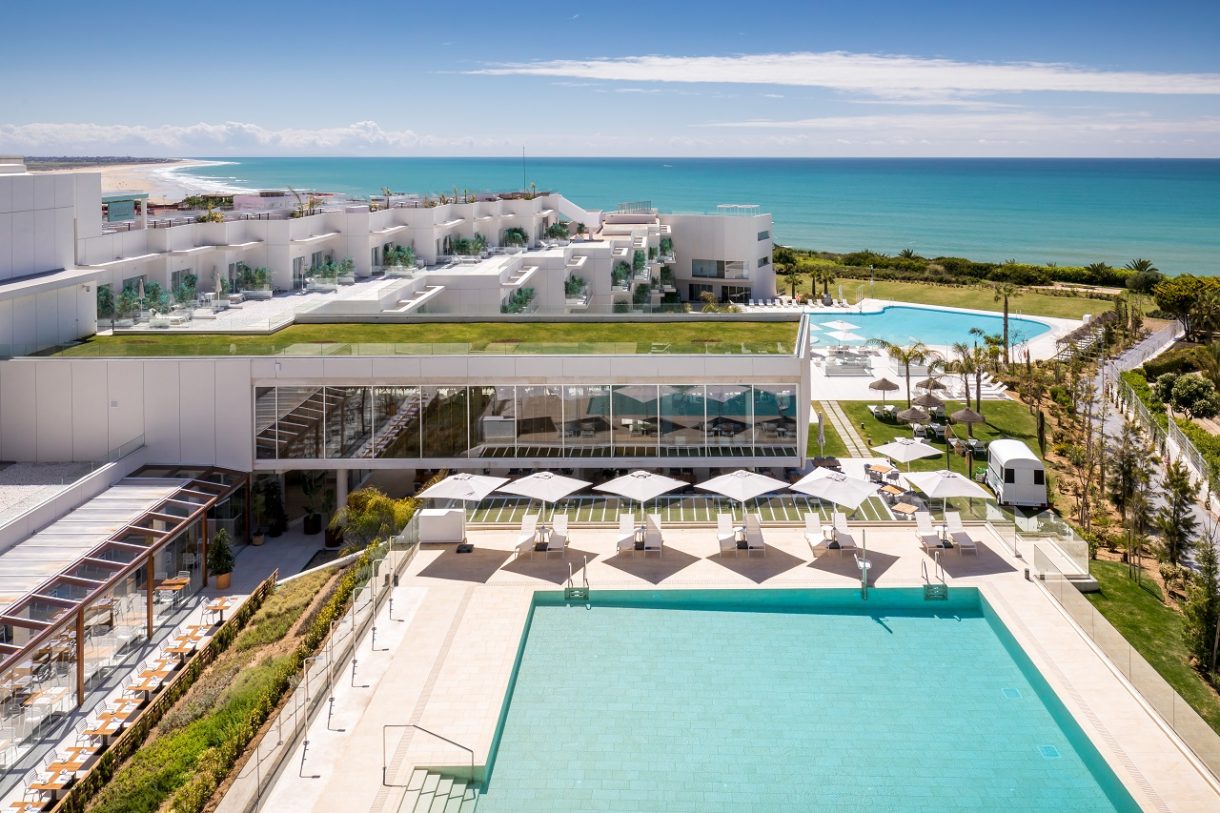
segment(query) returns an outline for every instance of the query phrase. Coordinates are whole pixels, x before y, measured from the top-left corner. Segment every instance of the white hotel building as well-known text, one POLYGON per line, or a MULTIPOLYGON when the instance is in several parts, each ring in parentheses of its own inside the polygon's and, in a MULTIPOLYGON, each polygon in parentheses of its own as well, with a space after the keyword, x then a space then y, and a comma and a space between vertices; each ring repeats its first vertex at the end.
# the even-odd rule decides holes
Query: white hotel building
MULTIPOLYGON (((802 465, 808 424, 808 365, 793 347, 658 348, 651 354, 603 346, 554 353, 502 347, 497 354, 453 347, 314 345, 288 348, 273 355, 182 355, 182 348, 158 347, 159 335, 198 328, 210 307, 186 312, 186 326, 164 314, 130 328, 147 337, 138 357, 53 355, 45 350, 97 332, 97 289, 172 288, 192 274, 205 297, 223 280, 237 282, 241 264, 268 269, 270 288, 285 294, 307 287, 335 291, 292 319, 315 322, 399 322, 476 319, 622 319, 709 291, 721 301, 774 297, 769 216, 744 206, 716 215, 665 215, 639 204, 604 213, 585 211, 558 194, 502 196, 457 204, 401 199, 327 206, 313 214, 243 212, 221 222, 135 220, 105 223, 98 173, 28 174, 19 158, 0 161, 0 426, 0 461, 58 462, 99 460, 138 442, 156 464, 224 467, 238 472, 424 470, 443 467, 484 469, 768 466, 778 468, 802 465), (318 286, 308 269, 351 258, 357 284, 318 286), (385 269, 381 260, 393 246, 413 247, 418 267, 385 269), (480 235, 490 249, 482 257, 453 257, 453 245, 480 235), (528 287, 534 294, 524 315, 501 316, 516 293, 528 287), (509 229, 523 229, 529 248, 499 250, 509 229), (547 229, 566 221, 576 240, 546 240, 547 229)), ((685 320, 699 318, 673 312, 645 318, 685 320)), ((340 491, 361 477, 341 476, 340 491)))

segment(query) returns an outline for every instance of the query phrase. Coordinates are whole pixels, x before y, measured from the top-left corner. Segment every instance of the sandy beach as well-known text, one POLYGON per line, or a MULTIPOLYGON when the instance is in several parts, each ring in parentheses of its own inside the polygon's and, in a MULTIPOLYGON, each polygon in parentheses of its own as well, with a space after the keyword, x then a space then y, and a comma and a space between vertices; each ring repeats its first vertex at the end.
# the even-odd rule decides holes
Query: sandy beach
POLYGON ((187 159, 179 159, 169 162, 104 165, 69 169, 35 170, 52 173, 73 172, 98 172, 102 175, 101 184, 103 194, 134 191, 147 192, 154 203, 169 203, 176 202, 189 195, 200 191, 183 182, 175 171, 184 167, 212 165, 217 162, 187 159))

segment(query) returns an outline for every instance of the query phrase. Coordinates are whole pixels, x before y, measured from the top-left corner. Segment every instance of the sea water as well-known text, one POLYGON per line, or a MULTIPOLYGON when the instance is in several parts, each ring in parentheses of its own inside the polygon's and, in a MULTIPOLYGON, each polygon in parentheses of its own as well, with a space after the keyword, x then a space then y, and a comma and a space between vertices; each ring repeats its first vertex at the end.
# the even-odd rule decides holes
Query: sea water
POLYGON ((925 256, 964 256, 979 260, 1079 264, 1101 261, 1120 266, 1135 257, 1150 258, 1163 272, 1220 275, 1220 160, 1094 159, 854 159, 522 158, 232 158, 224 164, 175 170, 177 177, 206 190, 292 187, 365 196, 378 194, 383 187, 422 194, 519 190, 530 185, 559 192, 588 209, 610 209, 623 202, 646 200, 663 211, 708 212, 725 203, 756 204, 774 217, 773 235, 779 243, 828 251, 871 249, 892 254, 908 247, 925 256))

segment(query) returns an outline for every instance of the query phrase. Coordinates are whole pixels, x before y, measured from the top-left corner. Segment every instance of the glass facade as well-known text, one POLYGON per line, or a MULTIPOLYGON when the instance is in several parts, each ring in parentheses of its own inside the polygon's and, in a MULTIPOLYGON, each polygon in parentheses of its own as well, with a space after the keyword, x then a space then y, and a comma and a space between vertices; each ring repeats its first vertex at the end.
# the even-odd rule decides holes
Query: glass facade
POLYGON ((299 387, 257 388, 255 395, 256 430, 255 451, 259 460, 479 458, 752 457, 797 457, 797 384, 571 385, 522 384, 517 385, 386 387, 299 387))

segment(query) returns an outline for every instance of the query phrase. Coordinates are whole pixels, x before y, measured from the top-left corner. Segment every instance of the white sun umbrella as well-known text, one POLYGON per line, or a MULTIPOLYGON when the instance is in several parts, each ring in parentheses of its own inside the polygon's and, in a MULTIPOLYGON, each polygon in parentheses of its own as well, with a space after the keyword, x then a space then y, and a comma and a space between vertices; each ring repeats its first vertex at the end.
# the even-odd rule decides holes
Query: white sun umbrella
POLYGON ((637 470, 602 484, 594 486, 594 490, 625 497, 643 504, 673 490, 686 486, 686 482, 653 472, 637 470))
POLYGON ((870 482, 822 467, 817 467, 810 473, 788 488, 839 505, 854 511, 865 499, 876 494, 876 486, 870 482))
POLYGON ((866 338, 862 335, 842 330, 835 330, 827 333, 827 335, 840 341, 861 341, 866 338))
POLYGON ((821 330, 822 326, 818 324, 813 322, 809 322, 807 326, 807 330, 814 331, 821 330))
POLYGON ((416 496, 421 499, 461 500, 463 504, 463 524, 465 525, 467 509, 467 501, 481 501, 497 488, 507 482, 509 478, 495 477, 461 472, 449 476, 427 488, 416 496))
POLYGON ((900 438, 891 442, 871 448, 875 451, 895 461, 908 464, 914 460, 940 455, 940 451, 934 447, 921 441, 908 438, 900 438))
POLYGON ((828 322, 822 323, 823 327, 832 329, 838 331, 849 331, 857 328, 860 326, 841 320, 834 320, 828 322))
POLYGON ((500 486, 497 491, 518 495, 548 503, 555 503, 572 493, 591 484, 587 481, 561 475, 547 471, 540 471, 500 486))
POLYGON ((930 499, 939 499, 943 500, 942 511, 947 499, 954 497, 992 499, 992 495, 980 486, 961 474, 947 470, 940 471, 908 473, 903 476, 909 484, 922 492, 930 499))
POLYGON ((743 469, 713 478, 696 486, 698 488, 716 493, 741 503, 743 518, 745 514, 745 502, 766 493, 788 487, 787 483, 772 477, 743 469))

